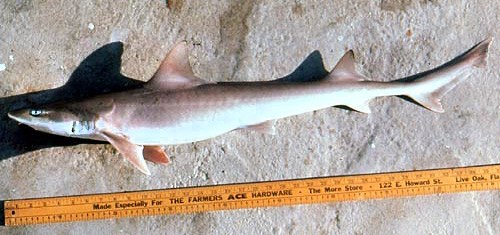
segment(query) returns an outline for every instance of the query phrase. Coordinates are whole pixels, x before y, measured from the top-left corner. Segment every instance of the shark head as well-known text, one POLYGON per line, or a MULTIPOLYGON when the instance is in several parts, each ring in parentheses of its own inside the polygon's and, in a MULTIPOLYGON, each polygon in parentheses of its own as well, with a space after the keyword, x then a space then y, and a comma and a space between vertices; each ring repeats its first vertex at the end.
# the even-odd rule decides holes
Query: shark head
MULTIPOLYGON (((86 122, 80 117, 65 106, 44 106, 46 107, 28 108, 8 112, 8 116, 20 123, 31 127, 36 130, 53 134, 65 136, 75 136, 82 132, 82 127, 86 122)), ((91 128, 90 122, 87 123, 87 129, 91 128)))

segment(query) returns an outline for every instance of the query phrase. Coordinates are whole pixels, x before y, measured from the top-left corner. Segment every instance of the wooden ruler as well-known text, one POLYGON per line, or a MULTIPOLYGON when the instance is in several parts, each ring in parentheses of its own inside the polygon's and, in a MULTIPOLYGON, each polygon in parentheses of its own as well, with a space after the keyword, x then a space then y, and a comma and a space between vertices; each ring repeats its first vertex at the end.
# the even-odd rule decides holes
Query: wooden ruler
POLYGON ((500 189, 500 165, 490 165, 430 170, 328 177, 223 185, 115 193, 45 198, 4 201, 5 225, 9 226, 103 219, 122 217, 129 217, 224 210, 315 203, 394 197, 402 197, 420 195, 500 189))

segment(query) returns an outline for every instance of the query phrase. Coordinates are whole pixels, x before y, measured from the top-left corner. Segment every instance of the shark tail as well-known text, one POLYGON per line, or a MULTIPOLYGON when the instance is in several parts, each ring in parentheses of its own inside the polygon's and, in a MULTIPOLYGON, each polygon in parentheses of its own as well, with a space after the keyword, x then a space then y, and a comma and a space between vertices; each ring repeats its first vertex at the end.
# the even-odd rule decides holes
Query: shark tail
POLYGON ((408 77, 393 81, 395 82, 412 83, 414 84, 408 93, 403 95, 413 99, 415 102, 432 111, 442 113, 444 110, 440 101, 442 97, 459 83, 467 78, 470 74, 473 67, 483 68, 486 66, 487 52, 492 39, 490 36, 489 38, 479 43, 464 53, 450 61, 434 69, 408 77))

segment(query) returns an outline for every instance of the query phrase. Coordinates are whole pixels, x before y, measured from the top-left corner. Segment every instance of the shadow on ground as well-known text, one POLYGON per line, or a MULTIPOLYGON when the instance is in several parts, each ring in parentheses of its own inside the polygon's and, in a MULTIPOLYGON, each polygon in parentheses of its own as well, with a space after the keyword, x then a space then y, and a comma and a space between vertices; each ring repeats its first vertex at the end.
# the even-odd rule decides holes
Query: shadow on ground
POLYGON ((36 131, 25 125, 20 125, 15 121, 8 118, 7 113, 13 110, 46 104, 64 100, 77 99, 104 93, 122 90, 140 86, 143 82, 128 78, 120 74, 121 60, 121 56, 123 52, 123 44, 120 42, 114 42, 105 45, 95 51, 82 61, 72 74, 66 84, 58 88, 2 98, 0 98, 0 160, 2 160, 28 152, 40 149, 58 146, 67 146, 85 143, 100 143, 102 142, 64 137, 44 133, 36 131))
MULTIPOLYGON (((48 90, 1 98, 0 99, 0 160, 2 160, 28 152, 58 146, 68 146, 86 143, 102 144, 104 142, 58 136, 36 131, 25 125, 20 125, 15 121, 8 118, 7 114, 9 111, 52 103, 60 101, 77 99, 112 92, 134 88, 142 86, 143 82, 125 77, 120 73, 121 63, 121 56, 123 53, 123 44, 120 42, 114 42, 105 45, 95 51, 82 61, 70 77, 67 83, 61 87, 48 90)), ((305 59, 295 71, 288 75, 274 81, 285 82, 311 81, 323 78, 327 73, 324 66, 321 54, 317 51, 314 51, 305 59)))

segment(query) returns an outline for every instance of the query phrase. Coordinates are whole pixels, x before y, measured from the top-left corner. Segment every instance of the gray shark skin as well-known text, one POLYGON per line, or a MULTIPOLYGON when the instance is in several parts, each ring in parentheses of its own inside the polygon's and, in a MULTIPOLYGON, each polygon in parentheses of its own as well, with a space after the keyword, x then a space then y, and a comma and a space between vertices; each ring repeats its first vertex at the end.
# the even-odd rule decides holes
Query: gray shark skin
POLYGON ((13 111, 7 115, 11 118, 37 130, 57 135, 106 141, 110 143, 128 160, 143 173, 150 174, 145 160, 165 164, 170 161, 159 145, 180 144, 203 140, 235 130, 249 128, 265 133, 274 133, 273 120, 338 105, 344 105, 361 112, 370 113, 368 102, 376 97, 387 96, 407 96, 427 109, 437 112, 444 112, 440 100, 445 94, 470 75, 474 67, 485 67, 488 49, 493 38, 488 38, 454 59, 434 69, 408 77, 387 82, 370 81, 365 77, 355 71, 353 52, 349 50, 326 77, 318 81, 294 82, 277 80, 264 82, 233 82, 213 83, 202 80, 194 75, 189 62, 186 42, 179 43, 168 53, 155 74, 147 84, 141 88, 107 94, 84 99, 13 111))

